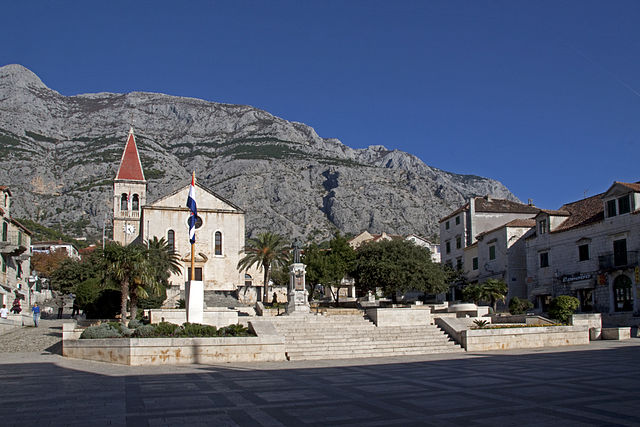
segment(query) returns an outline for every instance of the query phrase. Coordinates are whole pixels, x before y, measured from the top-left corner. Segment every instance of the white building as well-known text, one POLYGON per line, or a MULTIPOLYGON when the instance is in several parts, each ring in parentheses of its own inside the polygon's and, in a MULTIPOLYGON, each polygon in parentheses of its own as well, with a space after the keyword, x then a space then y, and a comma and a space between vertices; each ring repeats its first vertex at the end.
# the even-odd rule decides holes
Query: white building
POLYGON ((47 241, 43 242, 36 242, 31 244, 31 253, 44 253, 49 254, 60 250, 64 250, 68 257, 70 258, 79 260, 81 258, 78 249, 71 243, 67 243, 60 241, 47 241))
POLYGON ((492 230, 514 220, 531 218, 537 214, 539 209, 534 206, 503 199, 496 199, 486 196, 484 197, 473 197, 465 204, 440 220, 440 251, 443 264, 459 270, 464 270, 465 249, 475 243, 479 234, 492 230))
POLYGON ((464 266, 464 275, 468 282, 474 281, 481 283, 489 279, 496 279, 504 281, 508 285, 507 301, 512 297, 527 298, 526 280, 527 274, 525 238, 535 226, 535 219, 516 219, 492 230, 481 233, 477 236, 477 242, 473 245, 475 254, 471 251, 465 251, 465 255, 468 253, 472 255, 471 263, 464 266))
POLYGON ((559 295, 572 295, 579 298, 581 311, 596 311, 606 313, 618 313, 630 316, 639 310, 640 282, 639 258, 640 246, 640 183, 627 183, 615 182, 606 192, 581 200, 566 204, 556 211, 542 210, 536 217, 535 233, 526 239, 527 253, 527 276, 528 294, 538 309, 545 310, 551 299, 559 295))
MULTIPOLYGON (((182 267, 180 273, 171 275, 169 281, 171 285, 167 292, 169 301, 177 299, 191 276, 191 247, 188 235, 188 219, 190 215, 186 202, 190 184, 190 177, 186 177, 184 186, 148 204, 146 193, 146 183, 133 132, 131 128, 114 183, 113 206, 113 240, 125 244, 134 242, 143 243, 154 238, 164 238, 178 255, 182 267)), ((196 193, 197 213, 194 274, 195 280, 204 281, 205 293, 210 292, 232 293, 245 302, 255 302, 262 294, 262 274, 255 268, 246 272, 237 270, 238 261, 242 258, 245 241, 245 214, 242 209, 196 182, 196 193)))

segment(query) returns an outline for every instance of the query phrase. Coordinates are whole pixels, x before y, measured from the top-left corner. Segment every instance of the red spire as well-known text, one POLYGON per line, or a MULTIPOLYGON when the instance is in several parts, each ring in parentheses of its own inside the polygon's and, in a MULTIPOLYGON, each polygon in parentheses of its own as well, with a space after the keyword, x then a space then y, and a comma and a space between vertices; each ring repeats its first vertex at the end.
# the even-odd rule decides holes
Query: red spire
POLYGON ((133 132, 133 128, 131 128, 128 137, 117 174, 116 179, 133 180, 138 180, 143 181, 145 180, 133 132))

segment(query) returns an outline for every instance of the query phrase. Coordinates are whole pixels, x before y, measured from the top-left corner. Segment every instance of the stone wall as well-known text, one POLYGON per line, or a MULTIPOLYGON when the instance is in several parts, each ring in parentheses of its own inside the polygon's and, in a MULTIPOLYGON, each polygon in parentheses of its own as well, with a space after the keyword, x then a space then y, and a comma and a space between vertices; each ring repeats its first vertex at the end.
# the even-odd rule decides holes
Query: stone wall
POLYGON ((461 345, 468 351, 482 351, 546 347, 589 344, 589 330, 587 326, 551 326, 547 327, 533 327, 494 329, 468 329, 460 333, 461 345))
POLYGON ((367 316, 379 327, 394 326, 424 325, 433 324, 430 308, 422 306, 413 306, 410 308, 368 308, 366 311, 367 316))
POLYGON ((234 362, 285 361, 284 337, 278 335, 273 326, 259 322, 249 328, 259 336, 253 337, 179 338, 128 338, 90 339, 82 340, 78 339, 81 330, 73 323, 63 324, 63 356, 68 357, 136 366, 141 365, 165 365, 197 363, 201 364, 234 362))

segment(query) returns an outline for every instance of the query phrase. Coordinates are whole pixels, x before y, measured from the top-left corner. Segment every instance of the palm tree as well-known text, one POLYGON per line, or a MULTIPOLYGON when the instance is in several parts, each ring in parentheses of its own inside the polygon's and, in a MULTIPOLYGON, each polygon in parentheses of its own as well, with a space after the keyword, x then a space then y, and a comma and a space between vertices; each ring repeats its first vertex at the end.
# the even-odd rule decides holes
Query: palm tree
POLYGON ((488 300, 491 304, 495 313, 497 309, 497 302, 500 300, 505 302, 506 295, 508 291, 507 285, 504 281, 496 279, 488 279, 487 281, 480 285, 480 294, 482 300, 488 300))
POLYGON ((170 246, 164 237, 160 239, 154 236, 154 237, 146 242, 146 245, 148 249, 148 258, 156 273, 156 278, 162 285, 167 286, 169 277, 172 273, 176 274, 181 272, 181 264, 178 256, 170 246))
POLYGON ((119 243, 111 243, 105 247, 104 254, 104 259, 107 275, 120 282, 121 288, 121 322, 126 325, 127 313, 127 299, 131 293, 132 298, 131 311, 131 318, 135 319, 137 307, 137 299, 140 292, 145 293, 144 286, 153 283, 155 280, 150 269, 145 248, 139 245, 133 245, 123 246, 119 243))
POLYGON ((281 236, 270 232, 258 234, 257 238, 250 238, 244 248, 240 253, 245 253, 244 257, 238 262, 237 268, 241 271, 245 271, 255 265, 259 266, 263 270, 264 274, 263 301, 267 301, 269 293, 268 285, 272 267, 283 265, 289 260, 289 248, 281 236))

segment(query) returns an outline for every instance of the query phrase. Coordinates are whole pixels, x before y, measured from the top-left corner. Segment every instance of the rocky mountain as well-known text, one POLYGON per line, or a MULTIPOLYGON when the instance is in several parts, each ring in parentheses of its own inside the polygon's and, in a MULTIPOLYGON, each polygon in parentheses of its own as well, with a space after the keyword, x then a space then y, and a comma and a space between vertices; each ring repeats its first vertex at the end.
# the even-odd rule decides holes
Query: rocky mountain
POLYGON ((12 216, 29 218, 79 236, 100 234, 105 216, 110 223, 112 185, 132 119, 145 174, 149 183, 148 200, 152 200, 188 183, 192 168, 201 183, 246 210, 247 235, 267 230, 293 237, 327 237, 337 229, 349 234, 364 230, 404 234, 412 233, 429 236, 437 232, 438 219, 474 195, 485 195, 516 200, 505 186, 495 180, 468 175, 461 175, 432 168, 413 155, 381 146, 353 149, 334 139, 321 138, 309 125, 285 120, 250 106, 225 104, 154 93, 133 92, 126 94, 103 93, 64 96, 46 86, 34 73, 19 65, 8 65, 0 68, 0 184, 9 185, 15 195, 12 216))

